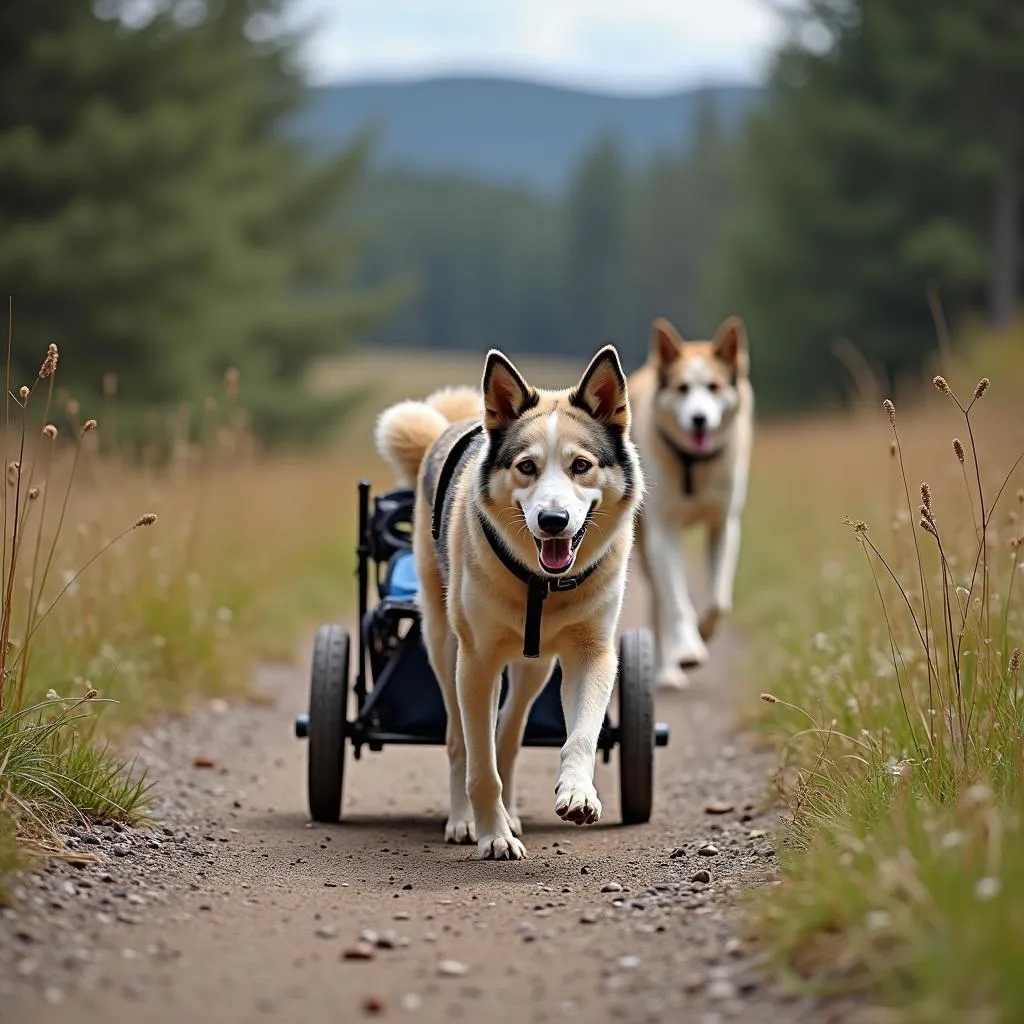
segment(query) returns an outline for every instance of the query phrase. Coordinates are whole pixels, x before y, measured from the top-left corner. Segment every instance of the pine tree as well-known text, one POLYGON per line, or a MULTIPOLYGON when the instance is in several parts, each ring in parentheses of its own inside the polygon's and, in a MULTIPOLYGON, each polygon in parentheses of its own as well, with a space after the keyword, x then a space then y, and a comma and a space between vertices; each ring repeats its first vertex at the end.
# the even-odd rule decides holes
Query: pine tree
MULTIPOLYGON (((1002 290, 1016 292, 1021 271, 992 245, 1000 230, 1016 242, 1022 230, 1005 198, 996 217, 999 113, 1008 104, 1020 111, 1024 25, 1019 6, 987 0, 933 0, 925 16, 916 0, 807 0, 802 7, 801 31, 780 54, 772 76, 770 108, 754 121, 744 159, 746 203, 732 230, 721 297, 748 314, 763 407, 786 407, 847 389, 846 373, 831 349, 842 338, 850 339, 891 380, 918 371, 937 343, 926 294, 937 287, 951 316, 982 304, 1002 274, 1002 290)), ((1019 196, 1020 183, 1006 190, 1019 196)))
POLYGON ((181 0, 160 6, 144 25, 122 22, 133 6, 113 0, 90 5, 35 0, 30 4, 3 5, 0 14, 0 285, 13 299, 16 347, 28 374, 48 341, 59 342, 67 371, 83 398, 96 393, 105 374, 117 374, 122 402, 159 408, 205 395, 229 366, 238 367, 255 427, 266 435, 309 428, 328 411, 302 397, 305 375, 315 357, 340 350, 385 308, 386 294, 354 294, 344 284, 355 254, 351 242, 337 230, 334 213, 360 171, 362 146, 315 166, 285 131, 288 116, 304 101, 304 87, 291 65, 297 40, 278 31, 287 0, 181 0))

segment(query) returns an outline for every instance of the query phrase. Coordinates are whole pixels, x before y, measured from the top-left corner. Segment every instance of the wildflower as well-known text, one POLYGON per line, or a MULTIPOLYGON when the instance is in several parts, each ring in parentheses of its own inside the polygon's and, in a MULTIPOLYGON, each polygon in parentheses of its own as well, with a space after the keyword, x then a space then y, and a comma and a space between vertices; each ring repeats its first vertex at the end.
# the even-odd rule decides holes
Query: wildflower
POLYGON ((883 401, 883 407, 887 413, 892 424, 895 425, 895 406, 888 398, 883 401))
POLYGON ((952 392, 948 383, 944 377, 940 375, 933 378, 933 384, 940 393, 951 396, 952 392))
POLYGON ((958 438, 954 438, 952 444, 954 453, 961 464, 965 463, 965 452, 962 443, 958 438))
POLYGON ((981 398, 990 386, 990 380, 987 378, 982 378, 975 387, 974 394, 974 399, 976 400, 981 398))
POLYGON ((52 376, 56 371, 58 360, 58 349, 56 343, 49 343, 47 354, 39 370, 38 375, 39 379, 45 379, 52 376))

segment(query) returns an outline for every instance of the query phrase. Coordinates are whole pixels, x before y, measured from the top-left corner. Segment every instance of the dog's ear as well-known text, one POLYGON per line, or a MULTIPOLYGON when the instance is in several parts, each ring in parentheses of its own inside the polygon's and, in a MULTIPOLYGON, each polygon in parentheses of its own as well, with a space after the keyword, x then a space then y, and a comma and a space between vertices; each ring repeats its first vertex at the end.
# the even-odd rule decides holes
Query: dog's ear
POLYGON ((597 353, 584 373, 579 383, 569 396, 570 404, 585 411, 596 420, 603 423, 628 427, 630 419, 626 379, 615 347, 609 344, 597 353))
POLYGON ((651 333, 651 352, 656 366, 660 369, 667 367, 677 359, 682 351, 684 342, 676 329, 667 319, 659 317, 653 321, 651 333))
POLYGON ((747 336, 745 326, 741 318, 737 316, 730 316, 720 326, 713 342, 715 356, 731 368, 739 376, 747 377, 749 371, 749 360, 747 336))
POLYGON ((538 402, 536 392, 531 388, 511 361, 499 351, 493 349, 488 352, 482 382, 484 405, 484 422, 488 430, 498 429, 509 424, 538 402))

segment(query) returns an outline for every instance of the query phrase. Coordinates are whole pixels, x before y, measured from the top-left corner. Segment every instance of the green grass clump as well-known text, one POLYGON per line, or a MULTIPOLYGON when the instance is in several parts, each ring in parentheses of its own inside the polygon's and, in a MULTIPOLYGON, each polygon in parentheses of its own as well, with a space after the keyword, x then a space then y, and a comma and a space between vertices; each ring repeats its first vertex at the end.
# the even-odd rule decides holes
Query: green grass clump
MULTIPOLYGON (((986 378, 962 399, 941 376, 934 383, 955 418, 951 429, 942 431, 933 417, 911 426, 909 447, 891 403, 884 404, 890 439, 889 464, 855 480, 865 504, 887 510, 880 522, 846 521, 863 559, 859 570, 842 553, 803 550, 804 563, 822 562, 822 577, 790 581, 772 610, 800 626, 777 638, 763 726, 779 738, 781 754, 776 780, 790 812, 779 850, 784 879, 757 907, 758 925, 785 968, 817 989, 861 989, 896 1011, 901 1019, 931 1024, 1024 1020, 1024 981, 1019 950, 1024 949, 1024 692, 1020 648, 1024 646, 1024 478, 1018 405, 1009 401, 984 435, 978 431, 978 405, 991 401, 986 378), (907 449, 930 450, 930 484, 911 474, 907 449)), ((849 487, 850 465, 825 472, 816 487, 849 487)), ((825 496, 817 509, 834 507, 834 496, 825 496)))

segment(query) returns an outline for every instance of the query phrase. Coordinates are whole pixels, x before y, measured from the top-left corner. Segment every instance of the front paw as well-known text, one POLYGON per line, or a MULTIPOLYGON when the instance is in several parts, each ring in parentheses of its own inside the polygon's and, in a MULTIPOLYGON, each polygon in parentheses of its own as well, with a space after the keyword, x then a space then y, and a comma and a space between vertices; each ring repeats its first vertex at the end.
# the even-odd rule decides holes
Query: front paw
POLYGON ((695 667, 703 664, 709 660, 709 652, 698 628, 688 628, 682 641, 675 649, 672 660, 683 669, 695 667))
POLYGON ((668 664, 659 669, 656 676, 656 685, 658 689, 667 690, 683 690, 688 688, 690 684, 688 676, 678 664, 668 664))
POLYGON ((520 860, 526 858, 526 849, 523 843, 512 835, 494 835, 482 836, 477 843, 478 850, 477 855, 479 859, 510 860, 520 860))
POLYGON ((592 784, 560 780, 556 788, 555 811, 563 820, 570 821, 578 825, 593 824, 599 820, 602 812, 602 806, 595 789, 592 784))
POLYGON ((708 608, 700 619, 698 627, 701 638, 705 642, 711 639, 720 620, 729 613, 729 609, 725 607, 715 605, 708 608))
POLYGON ((473 821, 462 817, 450 817, 445 826, 445 840, 449 843, 464 845, 476 842, 476 835, 473 821))

